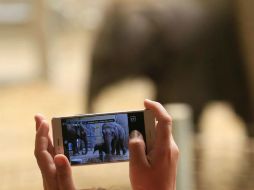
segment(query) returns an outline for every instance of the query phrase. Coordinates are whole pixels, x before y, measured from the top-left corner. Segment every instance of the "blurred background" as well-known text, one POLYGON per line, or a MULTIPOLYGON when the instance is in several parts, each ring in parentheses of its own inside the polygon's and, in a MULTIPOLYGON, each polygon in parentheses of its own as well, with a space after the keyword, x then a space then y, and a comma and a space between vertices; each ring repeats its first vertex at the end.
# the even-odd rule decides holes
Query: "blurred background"
MULTIPOLYGON (((178 189, 207 190, 213 189, 220 190, 251 190, 254 186, 254 74, 254 26, 253 1, 227 0, 156 0, 35 0, 0 0, 0 146, 1 150, 0 159, 0 189, 42 189, 41 175, 33 155, 35 130, 33 116, 37 113, 43 113, 49 122, 53 116, 78 114, 92 112, 107 112, 121 110, 143 109, 143 98, 155 99, 164 104, 174 119, 174 127, 173 131, 181 152, 177 183, 178 189)), ((95 166, 73 167, 73 174, 78 189, 85 189, 101 187, 107 189, 130 189, 128 174, 128 163, 95 166)))

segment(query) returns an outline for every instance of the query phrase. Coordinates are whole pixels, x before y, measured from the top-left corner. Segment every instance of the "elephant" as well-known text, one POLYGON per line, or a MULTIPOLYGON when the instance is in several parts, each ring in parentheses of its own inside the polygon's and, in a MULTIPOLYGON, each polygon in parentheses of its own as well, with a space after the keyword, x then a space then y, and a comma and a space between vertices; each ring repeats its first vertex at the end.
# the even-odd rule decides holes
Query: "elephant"
MULTIPOLYGON (((174 102, 180 102, 189 104, 193 110, 194 123, 197 124, 201 113, 205 105, 210 101, 228 101, 247 124, 247 131, 250 136, 254 136, 254 129, 250 124, 254 123, 254 107, 251 102, 250 89, 245 70, 245 61, 239 43, 235 15, 230 1, 225 0, 219 2, 230 6, 222 6, 222 8, 214 11, 222 14, 212 14, 210 10, 202 13, 202 6, 193 3, 193 7, 184 7, 183 3, 176 4, 175 6, 164 6, 161 10, 155 6, 129 9, 117 4, 110 10, 106 17, 105 24, 98 33, 95 45, 92 52, 90 81, 88 93, 88 110, 93 112, 93 103, 101 92, 107 87, 128 78, 134 78, 145 77, 149 79, 154 83, 156 90, 156 95, 155 99, 163 104, 174 102)), ((196 124, 194 130, 199 131, 196 124)))
MULTIPOLYGON (((85 128, 80 125, 81 126, 78 126, 78 137, 83 143, 82 142, 80 146, 80 150, 84 151, 83 150, 83 148, 85 148, 85 152, 84 154, 87 154, 88 150, 88 146, 87 133, 85 129, 85 128), (84 147, 83 146, 84 143, 84 147)), ((83 152, 81 153, 83 154, 83 152)))
POLYGON ((112 155, 117 154, 115 155, 120 155, 120 153, 121 149, 124 156, 126 152, 126 149, 124 145, 124 144, 126 136, 125 137, 125 132, 122 126, 115 122, 111 122, 113 123, 106 123, 102 125, 102 132, 105 145, 105 151, 107 155, 112 155))
POLYGON ((66 125, 66 133, 67 131, 66 139, 68 142, 72 144, 73 154, 79 154, 80 149, 81 150, 83 155, 83 144, 84 142, 85 148, 85 152, 84 154, 87 154, 88 150, 87 143, 88 145, 87 139, 87 135, 85 129, 80 125, 72 125, 68 124, 70 125, 66 125), (77 141, 78 139, 81 140, 81 143, 79 147, 77 141))
POLYGON ((99 157, 101 161, 104 161, 103 154, 104 152, 106 155, 107 149, 106 143, 101 143, 99 144, 95 144, 94 148, 94 152, 93 153, 95 153, 97 151, 99 151, 99 157))
POLYGON ((67 140, 68 144, 67 142, 67 147, 70 142, 72 149, 74 155, 77 154, 78 154, 77 138, 77 135, 75 127, 71 126, 73 125, 68 124, 64 127, 66 127, 66 135, 65 139, 67 140))

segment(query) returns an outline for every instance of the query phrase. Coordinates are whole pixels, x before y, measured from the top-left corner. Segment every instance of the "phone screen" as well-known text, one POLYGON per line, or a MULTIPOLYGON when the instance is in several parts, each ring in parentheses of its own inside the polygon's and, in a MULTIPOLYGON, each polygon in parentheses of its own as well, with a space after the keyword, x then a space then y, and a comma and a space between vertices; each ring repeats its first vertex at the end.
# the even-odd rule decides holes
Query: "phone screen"
POLYGON ((103 114, 86 116, 82 116, 66 118, 62 118, 61 122, 63 138, 64 153, 67 157, 72 165, 115 162, 124 161, 129 160, 129 156, 128 143, 129 135, 132 130, 138 130, 143 136, 145 142, 146 140, 145 130, 144 123, 144 111, 136 111, 134 112, 119 113, 109 114, 103 114))

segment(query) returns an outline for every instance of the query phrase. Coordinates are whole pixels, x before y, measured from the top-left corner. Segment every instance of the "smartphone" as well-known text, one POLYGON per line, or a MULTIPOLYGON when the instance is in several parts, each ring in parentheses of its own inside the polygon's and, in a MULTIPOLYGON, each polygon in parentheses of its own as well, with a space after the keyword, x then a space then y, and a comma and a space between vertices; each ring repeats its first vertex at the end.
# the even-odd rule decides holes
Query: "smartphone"
POLYGON ((117 162, 129 160, 129 156, 128 143, 129 135, 133 130, 137 130, 141 133, 146 144, 146 151, 149 151, 152 147, 155 136, 155 118, 151 110, 141 110, 137 111, 120 112, 110 113, 90 114, 65 117, 56 117, 52 118, 53 138, 54 146, 56 154, 65 154, 72 165, 80 165, 117 162))

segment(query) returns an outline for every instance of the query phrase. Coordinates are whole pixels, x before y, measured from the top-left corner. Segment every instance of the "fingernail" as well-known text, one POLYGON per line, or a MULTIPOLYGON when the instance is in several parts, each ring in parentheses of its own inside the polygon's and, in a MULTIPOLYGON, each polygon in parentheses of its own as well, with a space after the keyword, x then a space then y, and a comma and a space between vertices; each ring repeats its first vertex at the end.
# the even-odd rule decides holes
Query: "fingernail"
POLYGON ((61 168, 65 166, 65 160, 63 158, 59 157, 56 156, 55 159, 55 163, 57 167, 61 168))
POLYGON ((47 121, 43 119, 40 124, 40 126, 46 125, 47 123, 47 121))
POLYGON ((138 131, 136 130, 132 130, 134 131, 131 131, 129 138, 132 139, 136 138, 143 139, 143 138, 142 134, 138 131))
POLYGON ((149 99, 145 99, 145 101, 147 101, 151 102, 153 101, 149 99))

